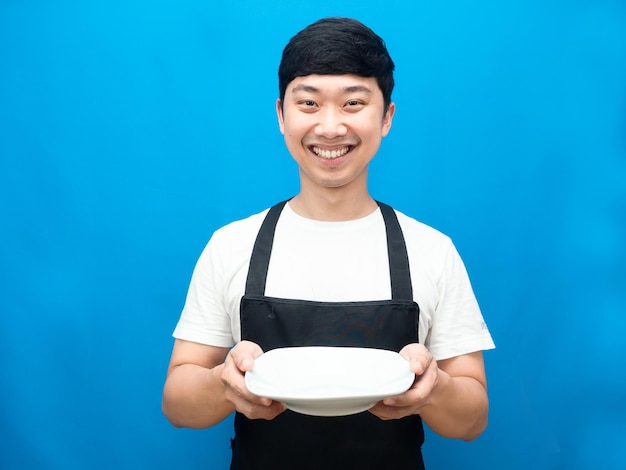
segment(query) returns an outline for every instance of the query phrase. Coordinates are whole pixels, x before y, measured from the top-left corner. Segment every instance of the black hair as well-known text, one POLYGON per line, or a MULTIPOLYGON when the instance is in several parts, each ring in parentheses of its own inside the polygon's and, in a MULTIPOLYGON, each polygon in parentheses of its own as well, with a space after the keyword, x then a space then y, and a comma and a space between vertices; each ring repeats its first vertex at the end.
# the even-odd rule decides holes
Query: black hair
POLYGON ((293 36, 283 51, 282 58, 278 71, 280 100, 283 101, 288 84, 297 77, 314 74, 327 75, 339 75, 352 74, 364 77, 375 77, 382 92, 386 110, 391 101, 391 95, 394 85, 393 71, 395 66, 386 48, 384 41, 368 27, 355 19, 336 17, 322 19, 310 25, 293 36))

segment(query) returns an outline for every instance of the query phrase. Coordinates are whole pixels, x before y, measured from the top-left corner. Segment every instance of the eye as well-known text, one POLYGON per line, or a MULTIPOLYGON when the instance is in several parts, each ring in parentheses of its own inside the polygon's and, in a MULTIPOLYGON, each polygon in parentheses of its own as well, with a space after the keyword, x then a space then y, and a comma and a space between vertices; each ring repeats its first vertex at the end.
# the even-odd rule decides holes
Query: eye
POLYGON ((316 101, 309 99, 301 99, 296 102, 297 107, 303 112, 310 113, 316 112, 318 109, 318 105, 316 101))
POLYGON ((345 103, 344 108, 346 108, 351 111, 357 111, 361 109, 365 104, 364 102, 360 100, 355 99, 353 100, 349 100, 345 103))

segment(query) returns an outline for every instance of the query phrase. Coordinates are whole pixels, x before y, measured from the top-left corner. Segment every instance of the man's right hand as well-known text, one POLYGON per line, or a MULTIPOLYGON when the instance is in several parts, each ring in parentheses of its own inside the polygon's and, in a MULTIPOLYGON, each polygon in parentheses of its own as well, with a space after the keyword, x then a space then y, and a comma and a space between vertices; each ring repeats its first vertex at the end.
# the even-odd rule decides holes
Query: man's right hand
POLYGON ((255 359, 263 354, 263 350, 255 343, 248 341, 242 341, 230 350, 226 358, 221 374, 221 380, 225 388, 226 399, 232 403, 236 410, 250 419, 261 419, 272 420, 286 409, 285 405, 272 399, 255 395, 248 390, 245 384, 245 373, 253 368, 255 359))

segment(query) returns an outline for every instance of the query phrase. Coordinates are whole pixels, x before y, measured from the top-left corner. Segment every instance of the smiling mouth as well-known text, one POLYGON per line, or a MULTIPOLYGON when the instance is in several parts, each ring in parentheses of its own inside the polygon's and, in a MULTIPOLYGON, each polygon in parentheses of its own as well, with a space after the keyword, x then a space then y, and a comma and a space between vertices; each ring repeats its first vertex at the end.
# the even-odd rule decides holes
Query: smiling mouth
POLYGON ((348 146, 332 149, 326 149, 315 146, 311 146, 311 151, 316 154, 316 155, 325 159, 332 159, 344 156, 351 150, 352 146, 348 146))

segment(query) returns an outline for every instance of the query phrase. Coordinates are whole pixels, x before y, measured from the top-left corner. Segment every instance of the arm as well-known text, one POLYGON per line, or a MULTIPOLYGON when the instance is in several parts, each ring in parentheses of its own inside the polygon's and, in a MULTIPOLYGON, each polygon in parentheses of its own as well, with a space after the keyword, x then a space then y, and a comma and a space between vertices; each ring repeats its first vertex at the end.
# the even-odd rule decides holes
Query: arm
POLYGON ((405 347, 400 353, 410 361, 411 366, 417 377, 413 386, 404 394, 386 399, 373 407, 370 411, 382 419, 394 419, 413 414, 420 414, 425 423, 434 431, 445 437, 472 440, 478 437, 486 428, 488 411, 488 400, 486 388, 486 378, 483 357, 481 351, 455 357, 437 362, 424 346, 413 344, 405 347))
POLYGON ((220 373, 223 366, 223 362, 228 353, 228 348, 215 347, 177 339, 174 344, 163 392, 162 409, 165 415, 174 426, 180 427, 203 428, 211 426, 221 421, 233 411, 232 405, 226 400, 224 387, 220 379, 220 373))
POLYGON ((250 418, 258 418, 271 419, 284 410, 284 406, 269 399, 255 396, 246 389, 244 379, 245 372, 253 367, 254 358, 262 354, 262 350, 254 343, 242 342, 232 349, 210 346, 177 339, 174 345, 163 393, 162 410, 170 422, 176 427, 206 428, 219 423, 236 409, 250 418))

